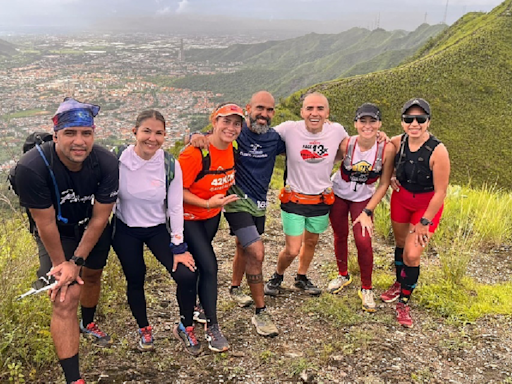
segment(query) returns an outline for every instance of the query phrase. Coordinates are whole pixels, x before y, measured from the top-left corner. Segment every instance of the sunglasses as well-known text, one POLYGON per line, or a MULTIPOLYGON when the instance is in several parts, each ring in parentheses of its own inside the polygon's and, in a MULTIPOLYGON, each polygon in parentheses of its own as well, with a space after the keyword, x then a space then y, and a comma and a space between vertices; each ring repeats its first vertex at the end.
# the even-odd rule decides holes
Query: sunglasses
POLYGON ((406 123, 407 124, 411 124, 416 118, 416 120, 419 124, 423 124, 424 123, 429 119, 429 115, 402 115, 402 121, 406 123))

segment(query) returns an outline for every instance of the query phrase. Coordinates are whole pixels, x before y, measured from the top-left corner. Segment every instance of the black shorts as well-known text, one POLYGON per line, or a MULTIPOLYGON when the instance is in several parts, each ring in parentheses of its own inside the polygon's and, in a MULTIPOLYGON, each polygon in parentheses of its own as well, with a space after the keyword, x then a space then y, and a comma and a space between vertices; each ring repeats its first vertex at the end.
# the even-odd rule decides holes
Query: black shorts
POLYGON ((233 212, 229 213, 225 212, 224 215, 230 226, 230 234, 237 236, 238 240, 241 244, 243 248, 245 248, 255 242, 261 240, 260 235, 264 233, 265 225, 265 216, 257 217, 245 212, 233 212))
MULTIPOLYGON (((100 238, 90 253, 85 261, 85 267, 96 270, 103 269, 106 265, 111 243, 111 227, 108 223, 100 238)), ((38 248, 40 266, 37 273, 38 277, 44 276, 49 272, 52 267, 52 262, 49 255, 44 246, 39 236, 36 235, 35 237, 38 248)), ((71 259, 81 239, 82 238, 60 236, 60 237, 66 260, 71 259)))

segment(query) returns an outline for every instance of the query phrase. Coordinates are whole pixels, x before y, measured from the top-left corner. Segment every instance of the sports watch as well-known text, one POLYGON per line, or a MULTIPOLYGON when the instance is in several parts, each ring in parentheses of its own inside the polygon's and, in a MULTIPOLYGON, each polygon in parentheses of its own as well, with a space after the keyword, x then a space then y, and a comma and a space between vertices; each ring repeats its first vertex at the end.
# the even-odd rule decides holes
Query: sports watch
POLYGON ((369 209, 365 208, 364 207, 363 211, 368 217, 372 217, 373 215, 373 211, 369 209))
POLYGON ((70 260, 71 262, 72 260, 75 264, 76 265, 81 267, 82 266, 85 264, 85 259, 81 257, 74 255, 73 255, 70 260))
POLYGON ((420 223, 425 226, 429 225, 433 225, 433 222, 424 217, 423 216, 420 220, 420 223))

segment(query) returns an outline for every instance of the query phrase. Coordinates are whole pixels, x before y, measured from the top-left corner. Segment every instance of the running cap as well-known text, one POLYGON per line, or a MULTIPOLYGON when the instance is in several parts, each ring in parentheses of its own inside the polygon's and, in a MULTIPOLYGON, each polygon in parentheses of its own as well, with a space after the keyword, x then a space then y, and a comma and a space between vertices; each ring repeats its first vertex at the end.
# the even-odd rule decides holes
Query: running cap
POLYGON ((409 109, 414 106, 417 106, 424 110, 425 113, 430 116, 431 114, 430 106, 428 102, 425 99, 421 98, 415 98, 411 99, 405 103, 402 109, 402 115, 406 113, 408 109, 409 109))
POLYGON ((88 127, 95 128, 94 117, 99 113, 100 106, 86 103, 82 103, 70 97, 66 97, 62 103, 61 103, 52 119, 54 124, 54 132, 69 127, 88 127))
POLYGON ((229 103, 231 104, 227 104, 223 105, 213 112, 212 116, 212 120, 214 120, 218 118, 219 117, 223 117, 232 115, 236 115, 241 116, 243 120, 245 117, 243 109, 239 106, 233 103, 229 103))
POLYGON ((368 116, 375 119, 380 121, 381 119, 381 114, 380 110, 375 104, 369 103, 364 103, 357 109, 354 121, 356 121, 363 117, 368 116))

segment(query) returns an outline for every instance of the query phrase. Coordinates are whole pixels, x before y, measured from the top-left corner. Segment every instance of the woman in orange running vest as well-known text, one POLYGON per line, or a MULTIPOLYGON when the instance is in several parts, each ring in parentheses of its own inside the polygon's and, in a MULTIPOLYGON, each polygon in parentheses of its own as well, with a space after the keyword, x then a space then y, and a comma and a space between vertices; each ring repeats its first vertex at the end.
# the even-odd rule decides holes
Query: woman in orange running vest
POLYGON ((212 245, 212 241, 217 231, 223 206, 237 199, 236 195, 225 196, 227 191, 234 181, 235 150, 232 143, 240 134, 244 116, 243 109, 235 104, 229 103, 221 105, 215 109, 210 118, 213 128, 212 134, 209 138, 209 150, 203 150, 189 145, 180 155, 179 161, 183 171, 184 224, 184 236, 189 245, 189 250, 194 258, 199 272, 198 293, 206 318, 205 334, 211 350, 218 352, 226 351, 229 346, 218 325, 216 310, 217 300, 217 260, 212 245))

